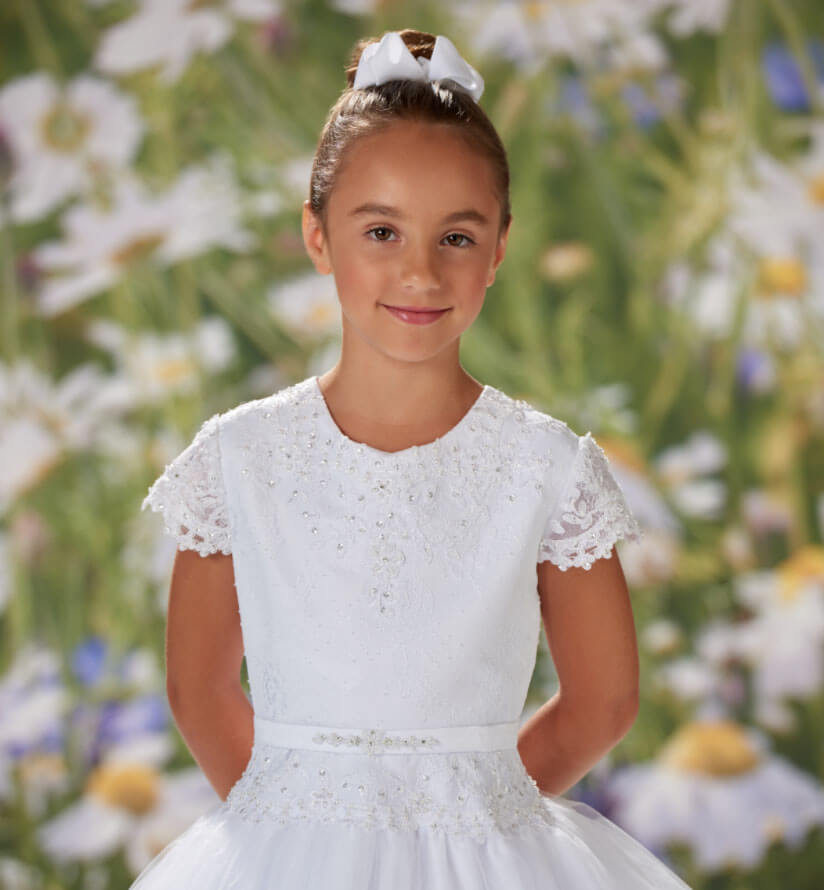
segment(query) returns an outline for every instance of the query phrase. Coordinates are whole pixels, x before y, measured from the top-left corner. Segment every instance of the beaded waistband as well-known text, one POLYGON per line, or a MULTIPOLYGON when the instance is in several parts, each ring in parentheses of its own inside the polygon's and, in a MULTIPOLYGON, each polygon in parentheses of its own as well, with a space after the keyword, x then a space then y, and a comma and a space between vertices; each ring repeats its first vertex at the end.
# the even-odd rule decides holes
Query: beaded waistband
POLYGON ((351 728, 285 723, 254 716, 255 741, 282 747, 375 754, 432 753, 508 749, 516 747, 519 723, 515 721, 493 724, 455 726, 436 728, 405 729, 351 728))

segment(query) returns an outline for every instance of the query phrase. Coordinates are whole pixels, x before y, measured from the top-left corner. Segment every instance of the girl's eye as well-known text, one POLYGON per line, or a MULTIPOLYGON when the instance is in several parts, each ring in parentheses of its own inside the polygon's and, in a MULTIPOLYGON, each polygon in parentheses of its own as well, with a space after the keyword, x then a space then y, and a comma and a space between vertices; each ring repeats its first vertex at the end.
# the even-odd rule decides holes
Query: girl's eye
MULTIPOLYGON (((453 246, 462 247, 468 246, 468 244, 474 244, 474 241, 470 238, 462 233, 453 232, 446 236, 448 239, 456 236, 465 240, 458 245, 453 242, 453 246)), ((370 235, 374 232, 382 231, 385 232, 391 232, 391 229, 385 226, 378 226, 370 229, 366 233, 370 235)), ((375 238, 374 240, 381 242, 387 241, 390 239, 380 238, 375 238)))
MULTIPOLYGON (((382 226, 378 226, 368 230, 367 234, 371 234, 373 232, 382 231, 386 232, 390 231, 388 227, 382 226)), ((383 241, 388 239, 378 238, 374 240, 383 241)))
POLYGON ((459 244, 454 246, 464 247, 462 246, 469 246, 467 245, 475 242, 472 239, 465 235, 461 233, 455 233, 448 234, 447 238, 455 236, 464 239, 464 243, 459 244))

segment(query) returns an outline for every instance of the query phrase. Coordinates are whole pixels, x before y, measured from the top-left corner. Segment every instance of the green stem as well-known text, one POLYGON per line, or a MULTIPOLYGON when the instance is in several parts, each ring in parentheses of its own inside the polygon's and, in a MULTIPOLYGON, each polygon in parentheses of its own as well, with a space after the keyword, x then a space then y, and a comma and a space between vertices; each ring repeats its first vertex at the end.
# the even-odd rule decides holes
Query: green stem
POLYGON ((189 332, 193 331, 200 318, 199 306, 197 296, 197 283, 192 261, 187 259, 175 265, 173 272, 178 307, 177 320, 179 329, 189 332))
POLYGON ((63 16, 69 23, 83 43, 84 50, 89 51, 96 37, 94 24, 83 3, 78 3, 74 0, 62 3, 60 9, 63 16))
POLYGON ((240 101, 246 104, 250 113, 255 115, 262 125, 270 127, 272 132, 283 142, 290 139, 294 147, 303 149, 310 133, 314 134, 314 128, 306 119, 305 109, 298 108, 294 101, 294 96, 277 90, 265 84, 258 83, 229 51, 218 55, 221 74, 234 89, 240 101))
POLYGON ((3 326, 2 353, 9 366, 17 360, 19 346, 18 337, 18 309, 20 303, 15 264, 15 254, 10 225, 10 205, 4 194, 0 204, 0 212, 3 218, 0 222, 0 257, 3 271, 2 292, 0 299, 4 321, 3 326))
POLYGON ((254 343, 259 347, 262 353, 270 359, 274 359, 282 354, 284 350, 294 346, 258 313, 251 312, 246 309, 243 302, 235 297, 231 288, 215 270, 203 271, 199 278, 199 283, 203 291, 213 304, 254 343))
POLYGON ((3 674, 8 667, 11 659, 11 653, 18 652, 28 638, 29 640, 35 629, 33 615, 34 592, 31 580, 31 573, 23 570, 23 566, 19 564, 19 557, 12 556, 9 563, 10 573, 10 581, 13 591, 7 607, 7 618, 6 625, 7 635, 4 640, 7 655, 2 659, 3 674))
POLYGON ((682 382, 689 369, 690 353, 687 336, 677 332, 673 323, 670 329, 666 357, 660 363, 660 370, 649 393, 643 414, 647 424, 649 441, 656 441, 662 424, 674 401, 679 397, 682 382))
POLYGON ((58 53, 46 27, 36 0, 18 0, 17 5, 21 21, 32 53, 39 67, 46 69, 57 76, 62 75, 62 64, 58 53))

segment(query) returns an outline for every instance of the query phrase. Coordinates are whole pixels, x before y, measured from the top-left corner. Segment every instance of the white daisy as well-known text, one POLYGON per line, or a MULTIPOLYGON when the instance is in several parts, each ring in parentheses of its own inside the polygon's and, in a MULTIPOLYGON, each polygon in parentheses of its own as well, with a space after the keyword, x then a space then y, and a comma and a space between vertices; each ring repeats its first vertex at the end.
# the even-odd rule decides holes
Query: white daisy
POLYGON ((330 7, 340 12, 351 15, 369 15, 375 12, 377 4, 377 0, 330 0, 330 7))
POLYGON ((741 498, 741 514, 747 528, 757 537, 762 537, 768 534, 788 534, 796 522, 793 505, 788 499, 780 494, 761 489, 750 489, 743 492, 741 498))
POLYGON ((163 775, 150 765, 118 759, 105 759, 89 776, 86 786, 88 790, 73 804, 37 828, 38 839, 45 852, 56 861, 62 863, 77 861, 94 862, 123 850, 127 863, 135 875, 199 817, 214 809, 221 800, 198 767, 187 768, 170 775, 163 775))
POLYGON ((729 14, 730 0, 665 0, 665 5, 673 8, 666 20, 667 29, 677 37, 686 37, 701 29, 717 36, 723 31, 729 14))
POLYGON ((717 437, 706 431, 694 431, 684 444, 667 447, 656 456, 654 463, 657 473, 679 510, 687 516, 715 519, 721 514, 726 500, 726 485, 722 480, 706 477, 721 470, 727 462, 726 449, 717 437))
POLYGON ((717 620, 702 629, 696 637, 696 650, 707 663, 718 666, 731 661, 746 664, 751 671, 757 721, 784 732, 796 723, 786 703, 787 699, 809 699, 819 694, 824 686, 824 551, 812 545, 801 549, 774 570, 755 571, 737 576, 734 581, 735 597, 752 613, 752 617, 736 622, 717 620))
POLYGON ((742 335, 745 341, 774 346, 781 350, 795 349, 805 336, 811 335, 817 343, 824 334, 824 206, 821 183, 824 179, 824 130, 813 128, 813 149, 792 164, 780 162, 761 151, 753 157, 751 175, 745 177, 742 171, 736 170, 731 178, 730 190, 731 212, 727 226, 755 256, 757 263, 754 292, 749 302, 742 335))
POLYGON ((63 215, 64 240, 42 244, 33 251, 33 260, 52 275, 46 277, 37 298, 39 313, 50 317, 63 312, 116 283, 123 275, 130 263, 149 258, 165 266, 219 246, 236 251, 246 251, 254 244, 254 236, 242 227, 239 194, 229 165, 224 158, 216 158, 206 166, 191 166, 184 170, 174 184, 162 194, 150 195, 136 179, 123 177, 117 181, 111 207, 104 208, 87 204, 74 206, 63 215))
POLYGON ((697 269, 691 263, 681 260, 672 263, 665 273, 662 282, 662 289, 665 299, 672 305, 682 308, 692 319, 701 332, 710 338, 725 340, 730 337, 735 317, 737 301, 741 298, 741 283, 746 279, 749 266, 734 243, 729 233, 721 231, 709 239, 703 268, 697 269))
POLYGON ((585 67, 592 67, 602 48, 612 52, 612 65, 658 69, 667 60, 667 52, 662 42, 648 30, 648 21, 657 6, 656 0, 584 0, 574 3, 549 0, 527 3, 516 1, 479 4, 473 0, 462 0, 451 8, 466 31, 475 52, 501 55, 528 73, 541 67, 546 60, 553 57, 568 58, 585 67))
POLYGON ((38 890, 42 885, 42 874, 36 867, 7 855, 0 855, 0 886, 12 890, 38 890))
POLYGON ((824 137, 824 126, 819 122, 810 126, 811 148, 791 162, 781 162, 762 151, 754 153, 748 166, 734 168, 729 176, 723 205, 713 196, 714 206, 730 206, 719 232, 710 242, 707 271, 696 277, 684 264, 676 264, 664 284, 670 298, 686 307, 703 331, 719 339, 730 337, 741 299, 746 300, 740 337, 741 345, 789 350, 796 349, 805 336, 818 343, 824 336, 824 137))
POLYGON ((753 639, 748 653, 753 665, 755 691, 758 697, 767 701, 788 697, 804 699, 817 695, 824 687, 824 550, 814 545, 809 545, 798 550, 776 568, 774 572, 754 573, 736 578, 735 591, 737 598, 755 612, 754 617, 744 623, 740 633, 748 633, 753 639))
POLYGON ((214 316, 200 320, 191 333, 161 333, 132 331, 108 320, 96 319, 87 326, 87 339, 110 352, 123 386, 128 389, 135 404, 148 404, 161 402, 176 394, 192 393, 196 391, 204 373, 216 373, 225 369, 236 356, 236 349, 231 329, 224 319, 214 316))
MULTIPOLYGON (((630 588, 664 584, 673 579, 677 574, 683 545, 681 534, 665 529, 653 527, 642 521, 643 533, 641 541, 626 541, 621 543, 620 557, 625 577, 630 588)), ((633 514, 641 521, 643 511, 637 507, 632 506, 633 514)))
POLYGON ((331 275, 325 276, 309 273, 272 286, 269 290, 267 296, 274 317, 294 336, 301 339, 322 339, 338 333, 340 328, 340 309, 334 279, 331 275))
POLYGON ((15 366, 0 365, 0 515, 10 508, 16 498, 45 479, 60 461, 66 450, 96 450, 107 427, 134 405, 131 396, 117 380, 91 364, 77 367, 56 383, 27 360, 22 360, 15 366))
POLYGON ((0 800, 10 800, 13 793, 12 769, 19 771, 27 809, 33 814, 42 814, 52 792, 66 790, 68 776, 62 756, 41 748, 44 740, 62 734, 62 718, 70 706, 70 697, 62 681, 59 658, 55 652, 40 644, 28 643, 17 654, 0 682, 0 800))
POLYGON ((67 198, 88 188, 97 174, 130 165, 143 137, 144 126, 133 97, 125 94, 108 82, 86 74, 80 74, 63 87, 45 72, 36 72, 8 82, 0 91, 0 125, 10 145, 15 165, 9 187, 11 194, 11 218, 18 222, 28 222, 39 219, 67 198))
POLYGON ((653 684, 660 688, 665 688, 671 692, 679 699, 691 702, 700 702, 718 697, 721 684, 721 677, 717 669, 711 664, 695 656, 683 656, 659 666, 653 674, 653 684))
POLYGON ((99 70, 114 74, 126 74, 160 65, 163 79, 168 82, 175 82, 186 68, 196 52, 213 52, 226 43, 233 33, 235 18, 251 21, 263 21, 273 17, 281 11, 281 4, 275 0, 230 0, 205 8, 188 0, 142 0, 139 10, 135 15, 109 28, 102 36, 95 55, 95 65, 99 70))
POLYGON ((673 651, 679 647, 683 641, 684 636, 679 626, 669 618, 656 618, 649 622, 641 632, 640 639, 643 646, 655 655, 660 655, 673 651))
POLYGON ((710 872, 728 868, 756 868, 763 859, 770 843, 777 839, 792 847, 800 845, 811 827, 824 824, 824 790, 813 777, 769 752, 762 734, 724 719, 707 719, 686 724, 674 733, 652 763, 619 767, 606 783, 616 803, 611 818, 647 846, 659 848, 676 842, 688 845, 699 868, 710 872))

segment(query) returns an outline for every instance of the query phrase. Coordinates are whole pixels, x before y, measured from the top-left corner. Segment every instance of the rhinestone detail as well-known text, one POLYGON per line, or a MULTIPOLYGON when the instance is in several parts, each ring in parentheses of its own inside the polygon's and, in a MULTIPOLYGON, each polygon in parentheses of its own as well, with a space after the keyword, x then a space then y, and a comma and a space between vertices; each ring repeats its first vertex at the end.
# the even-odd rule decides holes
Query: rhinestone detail
POLYGON ((342 823, 369 829, 412 830, 421 827, 482 842, 492 834, 517 832, 531 825, 554 825, 554 818, 533 778, 527 773, 516 749, 507 750, 418 754, 412 751, 401 757, 383 756, 368 757, 347 751, 329 752, 306 749, 291 749, 256 743, 244 772, 229 793, 223 805, 246 821, 290 824, 298 820, 342 823))
POLYGON ((345 735, 337 733, 318 733, 311 739, 315 742, 321 744, 325 743, 338 747, 343 745, 364 750, 371 754, 390 747, 399 747, 413 749, 424 747, 431 748, 440 744, 440 740, 435 736, 421 737, 413 735, 407 736, 393 736, 380 729, 363 730, 358 734, 345 735))

